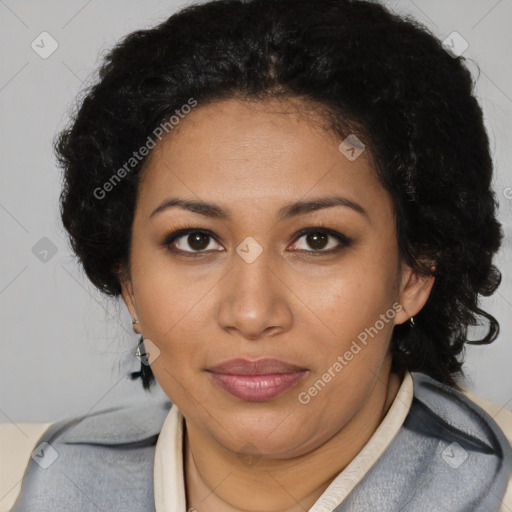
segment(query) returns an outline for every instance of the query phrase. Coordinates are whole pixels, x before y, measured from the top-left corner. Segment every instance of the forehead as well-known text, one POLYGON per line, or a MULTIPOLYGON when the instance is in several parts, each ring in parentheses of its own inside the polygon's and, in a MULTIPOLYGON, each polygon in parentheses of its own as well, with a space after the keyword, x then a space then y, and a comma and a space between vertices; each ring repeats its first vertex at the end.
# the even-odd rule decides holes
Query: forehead
POLYGON ((182 119, 172 131, 159 142, 148 158, 143 169, 139 192, 141 202, 154 204, 170 193, 183 195, 190 199, 207 199, 221 203, 245 202, 254 207, 259 201, 282 202, 308 195, 316 196, 337 192, 354 197, 369 204, 389 200, 377 177, 368 154, 364 150, 354 159, 349 159, 344 151, 343 139, 326 129, 326 122, 322 115, 298 101, 249 102, 232 99, 196 107, 182 119))

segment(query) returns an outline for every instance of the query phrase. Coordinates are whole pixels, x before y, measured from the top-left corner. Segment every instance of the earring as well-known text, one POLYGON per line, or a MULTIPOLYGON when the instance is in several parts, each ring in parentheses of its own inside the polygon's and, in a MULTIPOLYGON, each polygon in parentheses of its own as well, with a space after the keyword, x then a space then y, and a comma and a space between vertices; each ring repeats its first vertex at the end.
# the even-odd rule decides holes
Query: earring
POLYGON ((142 357, 146 356, 145 348, 144 343, 143 336, 141 335, 139 340, 139 344, 137 346, 134 351, 134 355, 142 362, 142 357))
POLYGON ((140 361, 140 371, 136 372, 131 372, 130 376, 131 380, 134 380, 140 378, 142 379, 144 389, 149 390, 152 383, 153 375, 152 371, 147 360, 143 360, 146 356, 143 336, 141 335, 139 339, 139 343, 133 353, 140 361))
POLYGON ((413 327, 415 326, 414 319, 412 316, 410 319, 410 326, 413 327))
POLYGON ((139 323, 138 320, 133 318, 132 321, 133 326, 134 324, 139 323))

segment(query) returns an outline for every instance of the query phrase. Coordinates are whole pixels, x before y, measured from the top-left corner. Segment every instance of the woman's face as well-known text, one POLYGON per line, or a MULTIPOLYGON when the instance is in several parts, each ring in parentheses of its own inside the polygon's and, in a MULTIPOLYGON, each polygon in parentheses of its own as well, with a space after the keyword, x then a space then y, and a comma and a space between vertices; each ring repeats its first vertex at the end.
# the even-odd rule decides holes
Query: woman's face
POLYGON ((379 183, 364 151, 358 157, 339 148, 341 141, 323 131, 313 119, 297 113, 298 103, 251 103, 227 100, 195 108, 152 152, 143 171, 132 232, 131 281, 123 282, 123 297, 145 338, 160 350, 151 367, 160 386, 181 411, 189 424, 233 452, 250 449, 279 457, 299 455, 320 446, 370 407, 377 405, 376 395, 383 396, 391 372, 389 343, 393 326, 404 322, 422 308, 432 286, 419 279, 399 259, 392 200, 379 183), (255 367, 246 362, 267 358, 277 359, 283 364, 255 367), (181 228, 193 230, 171 241, 170 235, 181 228), (234 359, 247 360, 240 365, 218 366, 234 359), (308 228, 312 234, 298 234, 308 228), (173 200, 174 206, 162 206, 173 200))

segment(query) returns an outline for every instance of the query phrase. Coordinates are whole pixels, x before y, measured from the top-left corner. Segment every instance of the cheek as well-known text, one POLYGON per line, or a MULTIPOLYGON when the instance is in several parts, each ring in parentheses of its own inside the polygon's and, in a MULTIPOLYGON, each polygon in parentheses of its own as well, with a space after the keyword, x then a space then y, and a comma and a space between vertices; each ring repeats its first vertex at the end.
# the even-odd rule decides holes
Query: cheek
POLYGON ((143 333, 148 338, 152 337, 163 342, 173 339, 180 330, 193 328, 194 323, 200 315, 203 298, 210 288, 205 281, 204 272, 184 271, 180 266, 173 263, 170 257, 164 253, 164 249, 145 249, 140 242, 132 255, 133 267, 132 273, 135 289, 137 293, 136 300, 143 333))
POLYGON ((151 364, 151 368, 158 383, 170 399, 179 406, 183 404, 192 397, 202 397, 201 391, 202 379, 201 371, 204 366, 204 358, 208 348, 208 343, 205 347, 204 336, 194 322, 190 311, 188 315, 180 310, 170 314, 165 315, 155 311, 148 315, 150 325, 148 338, 153 340, 160 352, 158 356, 151 364))
POLYGON ((298 392, 305 392, 304 400, 310 399, 317 411, 328 411, 332 406, 347 411, 357 408, 365 399, 373 386, 387 355, 396 312, 393 306, 395 299, 392 275, 388 276, 381 266, 375 265, 369 273, 369 265, 362 265, 360 271, 343 273, 335 279, 326 280, 323 293, 317 292, 309 296, 310 304, 315 304, 314 311, 317 319, 313 322, 305 317, 303 327, 307 334, 302 339, 315 339, 314 346, 305 347, 308 360, 314 362, 314 371, 298 392))
POLYGON ((386 332, 392 329, 395 312, 392 306, 397 299, 395 282, 397 276, 392 263, 360 258, 347 265, 340 265, 336 270, 322 276, 316 276, 314 280, 304 279, 295 285, 294 292, 308 306, 301 315, 303 322, 302 328, 310 332, 313 329, 317 330, 319 339, 324 341, 325 345, 341 350, 361 333, 377 324, 377 330, 386 332), (387 314, 384 324, 379 320, 387 314))
POLYGON ((194 372, 202 365, 204 353, 204 327, 205 315, 202 309, 201 296, 196 293, 194 288, 189 287, 185 290, 174 280, 167 280, 160 274, 159 279, 153 279, 153 274, 144 274, 143 278, 139 281, 137 301, 143 337, 155 344, 159 351, 158 357, 151 364, 151 368, 159 384, 171 399, 186 399, 188 393, 193 395, 197 394, 193 388, 195 384, 195 377, 194 372))

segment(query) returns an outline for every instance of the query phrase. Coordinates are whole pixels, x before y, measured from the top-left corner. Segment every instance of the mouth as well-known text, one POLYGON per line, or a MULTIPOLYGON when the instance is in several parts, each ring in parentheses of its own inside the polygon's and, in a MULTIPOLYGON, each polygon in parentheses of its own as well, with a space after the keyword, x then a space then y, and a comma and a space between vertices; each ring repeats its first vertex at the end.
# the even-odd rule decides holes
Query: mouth
POLYGON ((242 400, 251 401, 266 401, 276 397, 295 386, 310 370, 275 359, 267 358, 253 361, 245 359, 235 359, 224 362, 207 370, 215 384, 225 391, 242 400))

